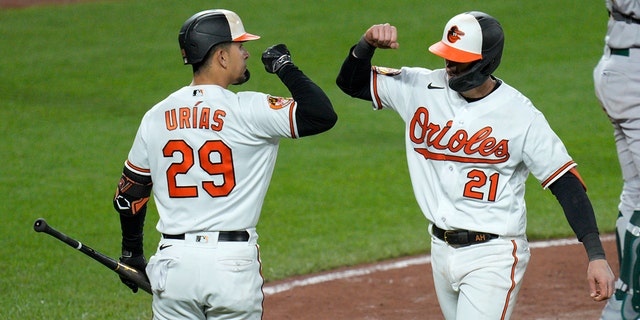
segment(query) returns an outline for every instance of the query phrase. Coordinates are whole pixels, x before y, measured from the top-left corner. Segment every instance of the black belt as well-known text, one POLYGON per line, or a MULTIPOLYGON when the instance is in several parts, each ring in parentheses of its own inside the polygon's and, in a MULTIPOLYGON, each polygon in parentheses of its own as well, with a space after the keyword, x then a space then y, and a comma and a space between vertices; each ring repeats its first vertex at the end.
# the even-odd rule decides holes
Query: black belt
POLYGON ((618 49, 610 48, 610 51, 612 55, 616 55, 629 57, 630 53, 630 49, 628 48, 622 49, 618 49))
MULTIPOLYGON (((219 231, 218 241, 235 242, 245 242, 249 240, 250 236, 247 231, 219 231)), ((167 239, 184 240, 185 238, 185 234, 172 235, 168 234, 162 234, 163 238, 167 239)))
POLYGON ((460 247, 466 246, 474 244, 483 243, 499 237, 498 235, 490 233, 472 231, 468 230, 444 230, 440 228, 433 224, 432 227, 432 231, 434 236, 444 241, 448 244, 453 246, 460 247))
POLYGON ((612 11, 614 12, 610 12, 610 16, 613 17, 614 20, 624 22, 630 24, 640 24, 640 19, 637 19, 629 15, 626 15, 616 11, 612 11))

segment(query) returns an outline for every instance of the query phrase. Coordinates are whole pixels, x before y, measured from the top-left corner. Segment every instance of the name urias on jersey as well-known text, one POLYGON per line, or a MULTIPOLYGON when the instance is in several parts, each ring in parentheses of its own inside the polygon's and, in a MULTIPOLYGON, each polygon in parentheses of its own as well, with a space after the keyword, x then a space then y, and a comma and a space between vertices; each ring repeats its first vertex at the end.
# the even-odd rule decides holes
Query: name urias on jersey
POLYGON ((223 119, 226 115, 226 112, 222 110, 216 110, 212 111, 212 109, 208 107, 199 108, 198 105, 202 102, 197 102, 195 107, 184 107, 176 108, 166 111, 165 112, 166 129, 170 131, 177 129, 187 129, 191 128, 198 129, 210 129, 216 131, 220 131, 224 123, 223 119))
POLYGON ((422 155, 427 159, 445 161, 451 161, 471 163, 482 163, 493 164, 506 162, 510 156, 508 150, 508 140, 499 140, 491 136, 493 130, 490 126, 484 127, 472 134, 463 129, 459 129, 451 134, 449 134, 453 121, 449 120, 444 127, 429 121, 429 111, 424 107, 419 107, 415 112, 410 124, 410 138, 412 142, 418 145, 426 145, 427 148, 414 148, 414 150, 422 155))

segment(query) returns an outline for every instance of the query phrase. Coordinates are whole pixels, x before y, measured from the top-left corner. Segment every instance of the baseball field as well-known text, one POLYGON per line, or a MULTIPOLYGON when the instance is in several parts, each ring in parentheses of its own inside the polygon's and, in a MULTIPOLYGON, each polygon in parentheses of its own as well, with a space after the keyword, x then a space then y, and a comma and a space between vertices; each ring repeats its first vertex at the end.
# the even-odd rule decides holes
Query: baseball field
MULTIPOLYGON (((534 1, 472 0, 453 4, 449 1, 257 1, 184 1, 160 0, 118 1, 0 1, 0 137, 0 319, 150 319, 150 296, 145 293, 131 294, 114 273, 49 236, 35 233, 32 225, 37 218, 46 218, 51 225, 112 257, 120 256, 119 219, 110 202, 142 114, 152 105, 191 80, 191 67, 183 66, 177 42, 178 29, 191 14, 211 7, 231 9, 241 16, 247 31, 263 37, 245 45, 252 55, 247 64, 252 73, 250 82, 234 89, 289 95, 278 78, 265 72, 259 57, 266 46, 285 42, 292 53, 293 61, 328 93, 340 118, 335 128, 325 134, 295 141, 282 141, 277 164, 258 227, 264 276, 268 284, 321 272, 429 253, 427 223, 414 200, 406 166, 401 119, 391 112, 372 112, 369 103, 347 97, 335 86, 335 78, 347 51, 371 24, 388 22, 398 26, 400 49, 377 52, 373 62, 387 67, 418 66, 441 68, 444 62, 426 49, 441 38, 443 26, 452 15, 469 10, 482 10, 496 17, 505 28, 506 40, 502 63, 495 75, 522 91, 541 110, 574 157, 586 182, 602 234, 613 232, 621 181, 611 128, 594 95, 592 71, 601 53, 607 17, 603 1, 538 0, 534 1)), ((528 234, 533 241, 572 237, 571 230, 552 194, 531 177, 527 184, 528 234)), ((145 248, 147 257, 154 252, 157 240, 155 207, 151 204, 145 227, 145 248)), ((363 312, 361 319, 393 319, 363 312)), ((585 259, 579 249, 564 259, 585 259)), ((421 302, 436 306, 435 299, 421 302)))

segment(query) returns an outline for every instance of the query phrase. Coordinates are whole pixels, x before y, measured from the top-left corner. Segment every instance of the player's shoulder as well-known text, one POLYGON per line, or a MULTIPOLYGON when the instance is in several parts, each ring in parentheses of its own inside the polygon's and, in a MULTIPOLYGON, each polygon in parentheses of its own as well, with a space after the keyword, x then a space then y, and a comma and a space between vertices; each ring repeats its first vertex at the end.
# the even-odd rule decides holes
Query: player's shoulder
POLYGON ((530 99, 517 89, 513 87, 501 80, 501 84, 498 89, 488 96, 487 102, 500 105, 508 112, 510 117, 518 117, 529 118, 534 117, 541 113, 530 99))
POLYGON ((404 66, 400 68, 395 68, 380 66, 372 66, 373 72, 379 75, 394 77, 401 76, 429 75, 435 71, 429 69, 418 67, 410 67, 404 66))
POLYGON ((289 108, 295 105, 295 100, 289 96, 278 96, 260 92, 250 91, 238 92, 239 108, 246 110, 250 113, 266 111, 276 111, 289 108))
POLYGON ((499 93, 499 97, 504 100, 509 101, 509 103, 533 109, 535 109, 533 103, 527 96, 517 89, 505 82, 501 79, 497 79, 501 82, 500 88, 495 92, 499 93))

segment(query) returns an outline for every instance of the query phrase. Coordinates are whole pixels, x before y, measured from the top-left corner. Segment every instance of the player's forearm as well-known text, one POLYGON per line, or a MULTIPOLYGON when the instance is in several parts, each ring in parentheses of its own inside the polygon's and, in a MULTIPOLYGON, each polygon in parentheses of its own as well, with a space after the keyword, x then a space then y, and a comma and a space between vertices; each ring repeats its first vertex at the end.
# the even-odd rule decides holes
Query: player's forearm
POLYGON ((597 259, 602 259, 606 260, 605 252, 599 237, 599 233, 589 233, 582 238, 581 241, 587 252, 588 257, 590 262, 597 259))
POLYGON ((150 176, 143 176, 130 171, 125 165, 113 202, 114 208, 119 211, 122 235, 122 249, 137 254, 143 252, 143 230, 146 213, 147 205, 151 192, 153 183, 150 176))
POLYGON ((330 100, 323 90, 293 64, 286 64, 277 73, 280 79, 289 90, 297 104, 296 115, 296 119, 299 135, 304 136, 312 135, 326 131, 333 127, 337 120, 337 115, 334 110, 330 100))
POLYGON ((133 216, 129 216, 121 214, 120 217, 122 236, 122 249, 137 254, 143 253, 143 236, 144 222, 146 214, 146 206, 133 216))
POLYGON ((549 187, 549 188, 556 197, 562 207, 567 220, 572 228, 577 237, 583 244, 587 252, 590 261, 597 259, 605 259, 605 253, 599 238, 599 234, 594 212, 592 205, 580 180, 571 172, 567 172, 549 187))
POLYGON ((371 101, 372 97, 369 88, 371 73, 371 59, 375 49, 369 45, 362 39, 361 39, 359 43, 350 49, 349 53, 342 66, 336 80, 336 83, 341 90, 350 96, 361 99, 371 101))

